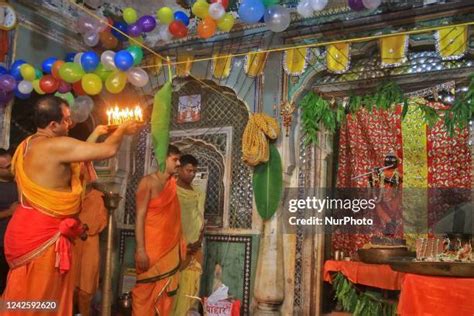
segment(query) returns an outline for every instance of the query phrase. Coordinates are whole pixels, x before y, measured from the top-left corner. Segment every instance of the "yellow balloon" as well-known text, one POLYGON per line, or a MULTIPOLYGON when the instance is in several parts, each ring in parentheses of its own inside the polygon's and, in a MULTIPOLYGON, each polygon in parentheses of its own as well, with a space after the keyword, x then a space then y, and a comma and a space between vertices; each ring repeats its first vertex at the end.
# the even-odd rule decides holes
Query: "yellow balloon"
POLYGON ((203 0, 199 0, 195 2, 192 7, 192 13, 199 18, 204 19, 209 13, 209 3, 206 2, 208 1, 203 0))
POLYGON ((100 77, 97 75, 92 73, 88 73, 83 76, 81 80, 81 84, 84 91, 89 95, 96 95, 100 93, 103 87, 102 81, 100 77))
POLYGON ((136 10, 130 7, 128 7, 123 10, 123 17, 124 21, 128 24, 132 24, 136 22, 138 18, 136 10))
POLYGON ((116 94, 121 92, 125 87, 127 80, 127 75, 125 72, 119 71, 115 71, 108 77, 105 83, 106 90, 113 94, 116 94))
POLYGON ((134 37, 129 39, 129 43, 132 45, 137 44, 143 44, 144 40, 142 36, 138 36, 140 37, 134 37))
POLYGON ((45 93, 46 92, 42 91, 39 85, 39 79, 36 79, 32 81, 32 85, 36 93, 41 94, 39 95, 44 95, 45 93))
POLYGON ((36 73, 34 67, 28 64, 24 64, 20 66, 20 72, 23 79, 29 81, 33 81, 36 77, 36 73))
POLYGON ((174 19, 173 11, 168 7, 163 7, 159 9, 156 14, 158 19, 162 24, 166 24, 166 25, 172 22, 174 19))
POLYGON ((233 13, 226 13, 219 21, 218 19, 217 25, 219 29, 225 32, 229 32, 232 28, 234 24, 235 20, 232 14, 233 13))

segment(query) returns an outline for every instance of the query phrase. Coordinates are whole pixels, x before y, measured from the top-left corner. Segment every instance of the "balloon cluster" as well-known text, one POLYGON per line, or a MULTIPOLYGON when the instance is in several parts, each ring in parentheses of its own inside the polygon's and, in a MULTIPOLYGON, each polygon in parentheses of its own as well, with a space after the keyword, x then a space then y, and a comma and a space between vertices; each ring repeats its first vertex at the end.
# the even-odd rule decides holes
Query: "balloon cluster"
POLYGON ((382 0, 348 0, 348 4, 351 9, 355 11, 360 11, 365 9, 369 9, 372 10, 377 8, 381 4, 382 0))
POLYGON ((200 19, 197 28, 197 33, 200 38, 205 39, 209 38, 214 35, 217 29, 226 32, 230 31, 235 23, 235 19, 232 13, 226 13, 229 4, 229 0, 211 0, 211 5, 205 0, 197 0, 193 5, 191 10, 194 15, 200 19))
MULTIPOLYGON (((135 9, 128 7, 123 10, 123 20, 126 22, 115 22, 114 26, 121 30, 122 32, 127 34, 131 37, 139 39, 143 33, 148 33, 152 31, 156 28, 157 24, 156 19, 150 15, 146 15, 139 17, 135 9)), ((125 36, 121 35, 124 39, 125 39, 125 36)))
POLYGON ((291 18, 289 9, 278 4, 279 0, 242 0, 238 10, 240 20, 250 24, 260 22, 262 18, 269 30, 276 32, 281 32, 287 29, 290 24, 291 18))
POLYGON ((161 7, 156 13, 160 25, 158 28, 159 38, 164 41, 169 41, 172 37, 181 38, 186 37, 188 34, 189 17, 182 11, 177 11, 173 13, 172 9, 168 7, 161 7))
POLYGON ((109 25, 117 26, 112 19, 103 17, 98 20, 96 18, 89 16, 81 16, 76 22, 76 26, 78 31, 82 34, 83 40, 86 46, 91 47, 97 46, 100 42, 105 49, 112 49, 116 48, 120 40, 124 39, 122 35, 114 30, 111 32, 111 29, 109 25))
POLYGON ((299 15, 305 18, 307 18, 313 16, 314 11, 320 11, 324 9, 327 5, 328 4, 328 0, 301 0, 297 6, 297 11, 299 15))

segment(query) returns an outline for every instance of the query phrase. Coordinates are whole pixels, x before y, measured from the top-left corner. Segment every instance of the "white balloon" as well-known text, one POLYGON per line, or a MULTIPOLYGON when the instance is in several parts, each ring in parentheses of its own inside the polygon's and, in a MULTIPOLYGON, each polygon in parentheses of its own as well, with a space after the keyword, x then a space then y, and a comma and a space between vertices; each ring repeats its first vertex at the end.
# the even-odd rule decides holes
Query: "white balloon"
POLYGON ((363 5, 368 9, 375 9, 381 5, 382 0, 362 0, 363 5))
POLYGON ((166 42, 171 40, 173 37, 173 35, 169 32, 169 28, 168 25, 160 25, 159 28, 159 36, 161 39, 162 40, 166 42))
POLYGON ((209 15, 215 20, 218 20, 222 18, 225 14, 225 9, 222 4, 221 4, 217 2, 210 4, 208 11, 209 15))
POLYGON ((26 80, 23 80, 19 82, 17 88, 20 93, 24 94, 28 94, 32 92, 33 91, 33 87, 31 82, 26 80))
POLYGON ((134 67, 127 71, 127 77, 129 82, 133 85, 137 87, 143 87, 148 83, 149 79, 147 72, 142 69, 138 67, 134 67))
POLYGON ((104 68, 108 70, 112 70, 116 69, 115 63, 114 60, 115 52, 110 50, 106 50, 108 51, 104 51, 101 56, 101 61, 104 66, 104 68))
POLYGON ((77 53, 74 57, 74 58, 73 62, 78 64, 82 66, 81 62, 81 58, 83 54, 83 52, 81 52, 77 53))
POLYGON ((274 5, 266 9, 264 16, 264 20, 266 25, 271 31, 276 32, 281 32, 287 29, 290 24, 291 19, 289 10, 287 8, 280 5, 274 5))
POLYGON ((308 18, 312 16, 313 16, 313 9, 311 4, 309 0, 301 0, 297 6, 297 10, 298 14, 304 18, 308 18))
POLYGON ((97 34, 98 33, 103 32, 107 27, 109 22, 107 18, 105 17, 100 17, 100 20, 95 20, 95 22, 97 29, 95 30, 97 34))
POLYGON ((310 0, 311 5, 313 9, 313 10, 317 11, 321 11, 322 10, 327 6, 328 2, 328 0, 310 0))
POLYGON ((88 32, 83 35, 83 40, 86 45, 90 47, 93 47, 97 45, 99 41, 99 34, 95 32, 88 32))
POLYGON ((88 96, 80 96, 76 98, 75 99, 74 103, 71 107, 70 105, 71 117, 74 122, 80 123, 83 122, 88 118, 90 114, 94 104, 92 99, 88 96))

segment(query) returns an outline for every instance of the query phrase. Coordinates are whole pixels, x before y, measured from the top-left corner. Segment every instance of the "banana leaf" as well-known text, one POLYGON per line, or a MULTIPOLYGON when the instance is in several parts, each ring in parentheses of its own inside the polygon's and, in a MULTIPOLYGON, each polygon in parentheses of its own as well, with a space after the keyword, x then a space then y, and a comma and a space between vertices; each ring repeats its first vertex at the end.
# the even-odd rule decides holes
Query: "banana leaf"
POLYGON ((276 211, 280 203, 282 195, 283 178, 282 177, 282 166, 280 154, 274 144, 270 144, 270 153, 268 162, 258 165, 254 168, 253 179, 253 188, 255 201, 258 212, 263 219, 266 220, 272 217, 276 211))
POLYGON ((155 94, 153 108, 151 118, 151 133, 155 158, 157 161, 160 172, 165 172, 167 154, 169 143, 169 134, 171 114, 171 107, 172 89, 171 82, 166 82, 160 90, 155 94))

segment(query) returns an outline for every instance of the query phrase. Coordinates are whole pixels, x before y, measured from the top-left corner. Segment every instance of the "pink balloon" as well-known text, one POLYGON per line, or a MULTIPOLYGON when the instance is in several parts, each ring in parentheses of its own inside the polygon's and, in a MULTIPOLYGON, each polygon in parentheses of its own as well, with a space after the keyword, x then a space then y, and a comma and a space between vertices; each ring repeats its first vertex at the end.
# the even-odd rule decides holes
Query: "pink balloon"
POLYGON ((71 84, 64 82, 66 81, 60 80, 58 90, 58 92, 63 94, 69 92, 71 89, 71 84))

